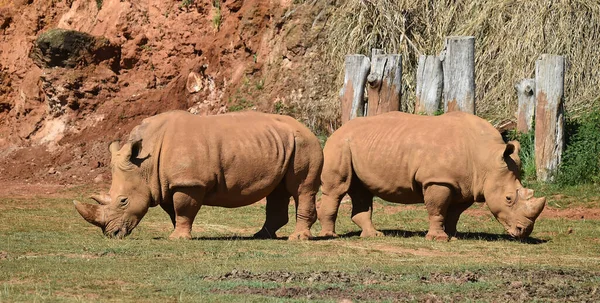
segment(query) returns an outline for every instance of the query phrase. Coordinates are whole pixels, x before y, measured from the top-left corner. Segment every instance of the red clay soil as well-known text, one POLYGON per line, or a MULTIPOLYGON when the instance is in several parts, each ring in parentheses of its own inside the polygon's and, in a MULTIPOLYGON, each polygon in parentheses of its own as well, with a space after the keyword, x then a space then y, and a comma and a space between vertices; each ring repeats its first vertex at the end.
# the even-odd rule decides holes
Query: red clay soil
POLYGON ((329 1, 295 4, 290 0, 221 0, 218 7, 213 0, 196 0, 187 7, 184 1, 67 0, 63 1, 0 0, 0 184, 32 184, 43 183, 67 185, 102 182, 109 178, 109 142, 116 139, 125 139, 129 131, 145 117, 173 109, 188 110, 201 115, 223 113, 233 106, 273 112, 275 100, 285 100, 296 90, 310 90, 318 96, 328 92, 334 77, 319 59, 317 41, 333 6, 329 1), (116 71, 103 63, 75 68, 40 68, 28 57, 38 35, 54 28, 72 29, 106 38, 121 48, 120 63, 116 71), (196 72, 196 92, 190 92, 186 86, 190 72, 196 72), (304 75, 320 76, 319 82, 304 75))

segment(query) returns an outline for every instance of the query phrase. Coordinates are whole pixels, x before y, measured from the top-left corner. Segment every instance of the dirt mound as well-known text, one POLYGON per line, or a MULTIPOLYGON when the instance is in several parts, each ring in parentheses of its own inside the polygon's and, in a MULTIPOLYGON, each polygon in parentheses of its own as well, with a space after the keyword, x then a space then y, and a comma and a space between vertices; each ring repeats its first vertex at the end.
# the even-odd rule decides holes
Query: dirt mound
MULTIPOLYGON (((269 112, 294 113, 294 104, 304 104, 320 114, 324 112, 313 100, 323 100, 333 78, 324 66, 315 44, 323 28, 333 4, 323 1, 295 4, 290 1, 239 0, 223 1, 166 1, 153 0, 144 2, 115 0, 93 1, 0 1, 0 181, 48 182, 66 184, 90 183, 94 180, 106 180, 109 176, 107 147, 110 141, 125 138, 129 130, 147 116, 174 109, 185 109, 201 115, 215 114, 236 110, 252 109, 269 112), (51 52, 65 54, 62 43, 55 45, 49 37, 58 32, 74 34, 75 46, 95 45, 94 49, 85 47, 71 50, 80 56, 70 61, 61 57, 61 64, 52 64, 51 52), (112 50, 120 50, 105 60, 103 56, 112 50)), ((321 128, 320 122, 313 119, 308 123, 321 128)))

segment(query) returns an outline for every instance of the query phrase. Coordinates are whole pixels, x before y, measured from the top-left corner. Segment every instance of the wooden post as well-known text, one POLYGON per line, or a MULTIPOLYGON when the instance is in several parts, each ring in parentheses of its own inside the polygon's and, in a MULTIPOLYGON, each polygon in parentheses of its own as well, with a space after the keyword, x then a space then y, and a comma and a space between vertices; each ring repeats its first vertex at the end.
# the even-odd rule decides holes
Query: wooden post
POLYGON ((433 115, 440 107, 443 88, 443 75, 442 64, 439 57, 431 55, 430 56, 423 55, 419 56, 417 74, 416 98, 414 114, 420 114, 433 115))
POLYGON ((367 80, 369 84, 367 88, 368 96, 368 116, 372 116, 391 111, 400 111, 401 90, 402 66, 401 55, 375 55, 371 64, 371 70, 367 80))
POLYGON ((374 56, 384 54, 384 50, 383 49, 373 48, 371 51, 371 60, 373 60, 374 56))
POLYGON ((369 58, 363 55, 347 55, 345 61, 345 74, 344 85, 340 94, 341 98, 341 107, 342 113, 341 122, 343 124, 352 119, 363 115, 364 109, 364 93, 366 81, 370 66, 370 62, 369 58))
POLYGON ((445 112, 456 111, 461 111, 475 114, 475 67, 474 56, 475 50, 474 37, 469 36, 463 37, 447 37, 445 41, 445 47, 440 56, 443 66, 443 78, 444 108, 445 112))
POLYGON ((517 130, 522 133, 528 133, 531 129, 533 124, 533 120, 535 112, 535 79, 524 79, 515 85, 515 89, 517 92, 518 100, 517 123, 517 130))
MULTIPOLYGON (((383 49, 376 48, 372 48, 371 51, 371 58, 370 56, 371 64, 374 60, 374 57, 377 55, 385 54, 383 49)), ((367 116, 368 114, 369 108, 368 110, 369 106, 368 102, 366 102, 364 108, 364 116, 367 116)), ((366 86, 366 90, 367 98, 369 97, 368 93, 368 89, 366 86)))
POLYGON ((537 175, 537 179, 541 181, 552 181, 560 163, 564 144, 564 77, 565 61, 563 56, 544 54, 536 61, 535 92, 536 92, 535 135, 535 155, 537 175))

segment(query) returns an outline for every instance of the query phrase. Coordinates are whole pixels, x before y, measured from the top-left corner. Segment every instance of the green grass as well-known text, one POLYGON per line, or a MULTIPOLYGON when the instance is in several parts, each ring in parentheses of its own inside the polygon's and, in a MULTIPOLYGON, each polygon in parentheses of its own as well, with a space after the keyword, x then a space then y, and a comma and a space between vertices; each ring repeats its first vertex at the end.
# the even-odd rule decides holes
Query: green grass
MULTIPOLYGON (((371 301, 423 301, 427 299, 493 301, 525 295, 526 300, 544 300, 569 297, 591 300, 600 292, 592 293, 600 282, 600 227, 597 221, 541 218, 536 224, 532 243, 523 243, 506 238, 502 228, 489 213, 478 215, 464 214, 459 223, 459 231, 466 233, 464 239, 445 243, 425 241, 423 235, 427 228, 427 216, 423 206, 409 207, 379 201, 375 202, 374 220, 377 227, 387 232, 387 237, 363 240, 351 233, 359 230, 350 220, 350 202, 343 203, 338 221, 338 234, 350 234, 338 239, 292 242, 281 240, 255 240, 247 239, 262 226, 264 218, 264 203, 236 209, 203 207, 196 219, 193 234, 196 239, 189 241, 166 240, 172 229, 168 215, 159 208, 152 208, 132 234, 124 240, 105 239, 99 229, 85 222, 77 213, 69 199, 25 198, 1 198, 0 206, 0 302, 29 301, 80 301, 191 302, 200 301, 223 302, 239 301, 252 302, 336 302, 343 298, 371 301)), ((278 233, 285 237, 294 230, 291 222, 278 233)), ((313 228, 314 235, 320 230, 318 222, 313 228)), ((290 204, 290 217, 293 218, 293 208, 290 204)))

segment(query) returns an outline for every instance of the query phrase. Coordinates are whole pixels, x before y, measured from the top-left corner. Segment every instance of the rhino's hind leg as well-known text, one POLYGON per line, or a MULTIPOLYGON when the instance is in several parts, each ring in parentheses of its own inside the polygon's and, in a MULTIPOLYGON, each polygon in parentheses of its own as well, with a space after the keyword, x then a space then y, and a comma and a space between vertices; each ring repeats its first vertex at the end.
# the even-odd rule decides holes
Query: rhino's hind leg
POLYGON ((362 229, 360 237, 376 237, 383 236, 383 233, 375 229, 372 221, 373 201, 373 194, 368 191, 360 182, 357 178, 352 180, 352 184, 348 193, 352 200, 352 221, 362 229))
POLYGON ((312 236, 310 229, 316 220, 317 218, 315 206, 316 202, 316 191, 314 192, 307 192, 294 196, 296 211, 296 224, 295 231, 289 236, 288 240, 307 240, 313 237, 312 236))
POLYGON ((288 214, 288 208, 291 195, 285 188, 283 181, 272 193, 267 196, 266 211, 266 220, 261 230, 253 235, 255 238, 266 239, 272 239, 276 238, 276 231, 288 223, 289 219, 288 214))
POLYGON ((432 240, 448 241, 449 237, 444 230, 444 225, 448 207, 450 202, 452 192, 451 189, 444 185, 440 184, 434 184, 426 187, 424 191, 424 201, 429 217, 429 230, 425 239, 432 240))
POLYGON ((444 229, 447 235, 455 239, 457 232, 457 224, 462 213, 474 203, 472 202, 468 203, 463 203, 449 206, 446 217, 444 223, 444 229))
POLYGON ((193 222, 202 204, 203 192, 202 190, 195 188, 178 188, 173 195, 173 203, 175 214, 175 229, 169 237, 171 239, 191 239, 191 233, 193 222))

